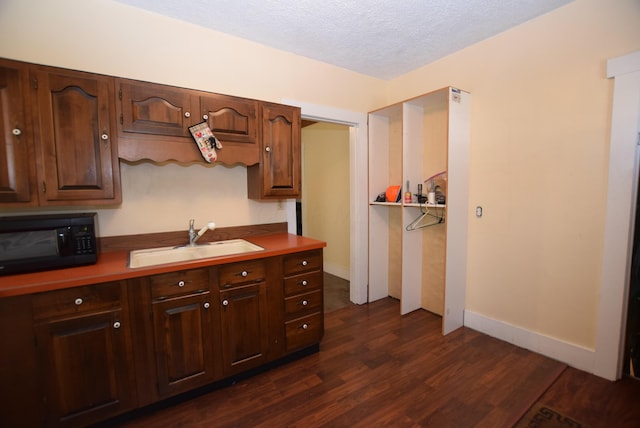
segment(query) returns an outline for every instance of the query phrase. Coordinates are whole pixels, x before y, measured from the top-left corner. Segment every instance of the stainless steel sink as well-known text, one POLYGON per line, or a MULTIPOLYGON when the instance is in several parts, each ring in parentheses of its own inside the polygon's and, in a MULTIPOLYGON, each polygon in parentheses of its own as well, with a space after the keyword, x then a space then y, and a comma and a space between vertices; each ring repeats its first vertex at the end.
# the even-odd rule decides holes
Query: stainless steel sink
POLYGON ((129 268, 135 268, 151 266, 162 264, 172 263, 231 255, 264 250, 264 248, 242 239, 235 239, 231 240, 221 241, 200 244, 195 246, 163 247, 131 251, 129 255, 129 268))

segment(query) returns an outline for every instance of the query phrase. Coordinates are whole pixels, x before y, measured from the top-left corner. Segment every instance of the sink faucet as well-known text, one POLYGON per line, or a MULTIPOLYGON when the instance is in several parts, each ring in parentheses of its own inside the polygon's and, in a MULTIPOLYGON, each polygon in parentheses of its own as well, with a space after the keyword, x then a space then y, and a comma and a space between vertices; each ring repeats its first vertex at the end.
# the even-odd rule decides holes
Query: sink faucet
POLYGON ((195 246, 199 238, 208 230, 214 230, 217 225, 213 222, 208 222, 206 226, 202 228, 199 232, 196 233, 194 227, 194 219, 189 219, 189 228, 188 232, 189 236, 189 246, 195 246))

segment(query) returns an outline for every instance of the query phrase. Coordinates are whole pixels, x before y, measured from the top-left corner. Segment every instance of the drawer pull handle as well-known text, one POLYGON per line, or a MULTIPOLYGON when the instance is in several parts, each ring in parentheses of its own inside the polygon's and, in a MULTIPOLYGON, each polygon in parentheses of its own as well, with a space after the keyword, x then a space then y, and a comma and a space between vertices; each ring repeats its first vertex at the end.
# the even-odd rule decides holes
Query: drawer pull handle
POLYGON ((15 136, 20 136, 22 132, 21 129, 17 128, 15 128, 12 130, 12 134, 15 136))
POLYGON ((104 141, 108 140, 109 138, 108 134, 106 133, 104 133, 101 135, 101 139, 104 141))
POLYGON ((306 286, 308 285, 308 281, 307 280, 303 280, 302 282, 301 280, 301 284, 302 286, 306 286))
POLYGON ((177 284, 179 287, 183 287, 185 285, 185 281, 182 280, 177 283, 177 284))
POLYGON ((222 305, 224 306, 228 306, 229 303, 228 300, 227 301, 226 299, 222 301, 222 305))
POLYGON ((115 321, 113 324, 113 328, 115 329, 119 329, 121 327, 121 323, 119 321, 115 321))
POLYGON ((306 266, 308 265, 308 261, 307 260, 303 260, 301 264, 303 265, 301 266, 306 266))
POLYGON ((81 298, 76 298, 74 302, 78 307, 80 305, 83 304, 83 299, 81 298))
POLYGON ((305 323, 301 325, 300 328, 304 330, 307 330, 309 328, 309 324, 305 323))
POLYGON ((309 301, 307 300, 303 300, 301 303, 302 306, 307 306, 309 303, 309 301))
POLYGON ((210 305, 210 303, 209 302, 205 302, 203 305, 203 306, 205 309, 209 309, 210 305))
POLYGON ((242 271, 241 274, 242 277, 246 277, 248 276, 248 272, 246 271, 242 271))

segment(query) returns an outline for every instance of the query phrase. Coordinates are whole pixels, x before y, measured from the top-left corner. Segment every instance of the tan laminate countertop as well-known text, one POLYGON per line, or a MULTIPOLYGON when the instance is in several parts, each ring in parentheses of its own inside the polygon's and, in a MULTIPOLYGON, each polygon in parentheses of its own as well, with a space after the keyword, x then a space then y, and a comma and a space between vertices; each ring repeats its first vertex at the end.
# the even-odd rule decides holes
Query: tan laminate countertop
POLYGON ((151 275, 179 270, 190 269, 281 255, 296 252, 323 248, 327 244, 322 241, 287 233, 266 234, 243 238, 265 249, 262 251, 181 262, 132 269, 128 267, 129 251, 112 251, 99 254, 97 263, 92 265, 5 276, 0 276, 0 297, 6 297, 22 295, 112 281, 123 280, 135 277, 151 275))

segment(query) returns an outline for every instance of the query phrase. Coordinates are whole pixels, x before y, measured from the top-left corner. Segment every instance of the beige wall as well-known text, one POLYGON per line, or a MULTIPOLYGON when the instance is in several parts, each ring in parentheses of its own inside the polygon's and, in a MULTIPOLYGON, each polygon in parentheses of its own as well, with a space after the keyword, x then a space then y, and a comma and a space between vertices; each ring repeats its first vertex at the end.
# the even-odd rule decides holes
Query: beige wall
POLYGON ((302 205, 302 213, 303 235, 328 242, 324 252, 324 270, 345 279, 349 279, 350 261, 350 222, 349 149, 349 127, 330 123, 317 123, 302 129, 303 178, 302 205))
MULTIPOLYGON (((1 0, 0 5, 0 57, 107 74, 277 102, 283 99, 303 100, 308 103, 331 106, 347 110, 365 112, 385 102, 382 81, 199 27, 167 18, 108 0, 61 0, 43 2, 36 0, 1 0)), ((246 198, 246 168, 239 166, 228 168, 222 165, 163 165, 144 164, 132 166, 122 163, 123 206, 111 208, 88 207, 98 212, 100 234, 104 236, 186 229, 190 218, 195 218, 198 226, 212 219, 219 227, 286 221, 286 211, 278 202, 257 202, 246 198)))
MULTIPOLYGON (((33 0, 5 0, 0 3, 0 56, 268 100, 289 99, 363 112, 448 85, 455 85, 472 93, 472 124, 470 206, 483 205, 484 217, 477 220, 470 209, 469 226, 467 308, 482 315, 591 349, 594 344, 602 250, 612 84, 605 76, 605 60, 640 49, 640 3, 636 0, 576 0, 568 5, 389 82, 385 82, 136 9, 107 0, 59 0, 53 3, 33 0)), ((123 165, 123 206, 99 211, 102 236, 184 228, 188 218, 195 217, 200 225, 210 218, 222 226, 285 220, 285 214, 277 202, 254 202, 246 199, 246 180, 243 167, 158 165, 123 165), (202 191, 198 183, 210 183, 210 190, 202 191)))
POLYGON ((456 85, 472 93, 468 273, 466 308, 487 317, 590 349, 595 348, 598 296, 600 286, 612 89, 612 82, 606 79, 605 68, 607 59, 640 49, 640 1, 577 0, 568 5, 394 80, 388 89, 394 98, 401 99, 449 84, 456 85), (476 204, 484 207, 484 216, 478 220, 474 214, 476 204))

